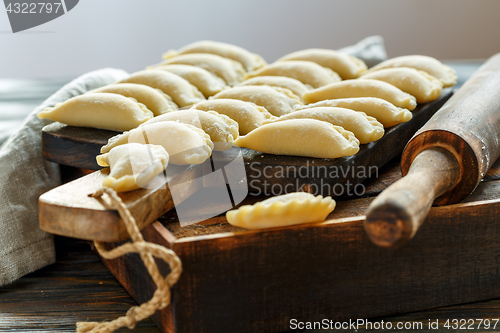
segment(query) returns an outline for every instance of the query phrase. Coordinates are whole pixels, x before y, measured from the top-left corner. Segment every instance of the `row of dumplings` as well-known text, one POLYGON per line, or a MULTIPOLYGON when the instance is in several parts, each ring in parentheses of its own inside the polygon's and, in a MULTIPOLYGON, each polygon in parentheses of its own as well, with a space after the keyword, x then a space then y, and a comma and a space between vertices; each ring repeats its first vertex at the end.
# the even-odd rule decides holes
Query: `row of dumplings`
MULTIPOLYGON (((164 148, 172 164, 200 164, 210 156, 213 149, 222 150, 229 149, 233 144, 267 153, 328 158, 333 158, 355 154, 359 149, 359 145, 380 139, 384 133, 384 129, 409 120, 416 104, 433 100, 439 96, 443 87, 454 84, 456 76, 452 70, 433 58, 422 56, 408 56, 391 59, 368 70, 362 60, 332 50, 312 49, 294 52, 269 65, 259 56, 233 45, 208 41, 201 41, 165 54, 163 62, 133 74, 120 82, 97 89, 40 112, 39 118, 48 118, 71 125, 108 129, 125 133, 112 138, 100 151, 107 155, 115 148, 130 142, 158 145, 164 148)), ((107 166, 112 161, 120 159, 105 155, 98 158, 100 165, 107 166)), ((122 171, 127 168, 114 168, 122 171)))

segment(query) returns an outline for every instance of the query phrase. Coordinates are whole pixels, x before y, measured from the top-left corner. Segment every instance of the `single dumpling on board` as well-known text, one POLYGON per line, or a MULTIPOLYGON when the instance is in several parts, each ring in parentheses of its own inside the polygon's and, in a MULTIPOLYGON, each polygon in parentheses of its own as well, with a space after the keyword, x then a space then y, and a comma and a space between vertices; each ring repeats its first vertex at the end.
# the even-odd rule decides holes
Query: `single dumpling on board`
POLYGON ((312 88, 318 88, 341 80, 340 76, 329 68, 323 67, 314 62, 308 61, 295 60, 293 61, 289 61, 277 62, 263 67, 247 74, 246 79, 247 79, 259 76, 284 76, 293 78, 312 88))
POLYGON ((169 155, 170 163, 177 165, 200 164, 206 161, 211 155, 214 146, 209 135, 199 128, 191 125, 173 121, 164 121, 145 125, 116 136, 109 139, 107 144, 101 148, 101 153, 109 152, 113 148, 128 143, 154 144, 163 146, 169 155))
POLYGON ((306 103, 314 103, 325 100, 343 98, 368 97, 375 97, 383 99, 393 104, 398 107, 405 108, 411 110, 415 109, 416 105, 416 101, 415 97, 388 83, 379 80, 367 79, 354 79, 330 84, 320 88, 311 91, 305 94, 303 98, 306 103))
POLYGON ((203 93, 206 98, 212 96, 228 87, 225 81, 219 77, 202 68, 190 65, 173 64, 171 65, 166 65, 162 66, 154 67, 155 70, 160 70, 167 71, 182 77, 193 85, 198 88, 199 91, 203 93))
POLYGON ((266 62, 260 55, 252 53, 241 47, 231 44, 206 40, 203 40, 189 44, 176 51, 172 49, 163 55, 164 60, 183 54, 198 53, 208 53, 231 59, 240 63, 244 67, 246 71, 251 71, 259 68, 266 64, 266 62))
POLYGON ((207 111, 214 111, 220 114, 224 114, 238 123, 240 135, 245 135, 256 128, 262 125, 263 120, 276 118, 264 108, 253 103, 234 99, 211 99, 206 101, 200 102, 194 105, 192 109, 207 111))
POLYGON ((239 138, 234 142, 236 146, 243 147, 269 154, 282 155, 289 155, 322 158, 335 158, 353 155, 359 151, 359 141, 352 132, 347 131, 341 127, 333 125, 327 122, 313 119, 290 119, 266 124, 259 127, 248 134, 239 138))
POLYGON ((123 192, 135 190, 141 188, 146 188, 151 181, 165 170, 168 164, 169 156, 165 149, 161 146, 157 145, 133 143, 130 143, 115 147, 108 153, 96 156, 97 164, 104 167, 110 166, 110 173, 103 181, 103 186, 109 187, 118 192, 123 192))
POLYGON ((372 72, 387 68, 408 67, 426 72, 441 81, 444 87, 450 87, 457 83, 457 74, 452 68, 442 63, 438 60, 432 57, 421 55, 407 55, 389 59, 369 69, 368 72, 372 72))
POLYGON ((47 108, 37 114, 38 118, 43 119, 49 119, 63 123, 71 126, 88 127, 118 131, 120 132, 130 130, 151 119, 155 115, 143 104, 138 102, 134 99, 111 93, 95 93, 93 94, 85 94, 71 98, 62 103, 58 103, 52 108, 47 108))
POLYGON ((263 107, 270 113, 275 116, 280 116, 292 112, 296 106, 303 104, 301 99, 290 91, 290 90, 283 88, 267 86, 238 86, 222 91, 211 98, 216 99, 235 99, 253 103, 263 107))
POLYGON ((385 128, 391 127, 400 123, 408 121, 412 119, 412 113, 407 109, 397 107, 384 99, 372 97, 359 97, 357 98, 351 98, 329 99, 306 105, 297 107, 296 107, 295 111, 319 107, 340 107, 362 112, 377 119, 385 128))
POLYGON ((210 136, 210 138, 214 145, 214 150, 221 151, 231 149, 233 141, 237 139, 239 135, 239 127, 237 122, 224 114, 220 114, 214 111, 202 111, 194 109, 174 111, 155 117, 140 126, 145 126, 149 124, 166 121, 176 121, 185 124, 189 124, 201 129, 210 136))
POLYGON ((380 80, 391 84, 405 92, 408 93, 416 98, 417 103, 424 103, 432 101, 438 98, 441 94, 443 86, 441 81, 425 72, 414 69, 412 68, 400 67, 398 68, 393 68, 381 69, 361 76, 360 79, 371 79, 380 80))
POLYGON ((335 50, 314 48, 312 49, 307 49, 293 52, 284 56, 277 60, 277 62, 283 61, 302 60, 314 62, 321 66, 332 69, 335 72, 344 80, 349 79, 354 79, 358 77, 367 70, 366 64, 360 59, 335 50))
POLYGON ((178 106, 173 102, 171 98, 160 90, 142 84, 128 83, 123 83, 121 84, 113 84, 101 87, 87 92, 87 94, 92 93, 112 93, 121 95, 126 97, 130 97, 145 105, 149 110, 153 112, 154 116, 157 116, 169 111, 178 109, 178 106))
POLYGON ((284 76, 260 76, 251 78, 240 83, 238 86, 255 85, 264 85, 284 88, 288 89, 297 96, 301 98, 310 89, 306 87, 303 83, 293 78, 284 76))
POLYGON ((154 69, 154 67, 173 64, 180 64, 196 66, 202 68, 223 79, 228 85, 233 86, 244 80, 245 74, 246 72, 239 62, 213 54, 205 53, 190 53, 188 54, 183 54, 168 58, 159 64, 149 67, 150 69, 154 69))
POLYGON ((339 107, 317 107, 296 111, 280 117, 274 120, 265 121, 264 124, 272 122, 277 122, 292 119, 314 119, 328 122, 334 125, 343 127, 346 130, 352 132, 362 145, 364 144, 378 140, 384 135, 384 129, 382 124, 377 121, 374 117, 367 116, 365 113, 339 107))
POLYGON ((329 214, 335 209, 336 202, 330 197, 315 196, 311 194, 303 192, 297 192, 273 197, 257 203, 253 205, 245 205, 236 210, 231 210, 226 213, 227 220, 230 224, 247 229, 256 229, 278 227, 307 223, 320 222, 324 221, 329 214))
POLYGON ((204 95, 194 86, 181 77, 170 72, 157 70, 144 70, 131 74, 128 78, 121 81, 118 83, 133 83, 146 85, 155 88, 159 89, 171 97, 174 103, 181 107, 189 106, 205 99, 204 95))

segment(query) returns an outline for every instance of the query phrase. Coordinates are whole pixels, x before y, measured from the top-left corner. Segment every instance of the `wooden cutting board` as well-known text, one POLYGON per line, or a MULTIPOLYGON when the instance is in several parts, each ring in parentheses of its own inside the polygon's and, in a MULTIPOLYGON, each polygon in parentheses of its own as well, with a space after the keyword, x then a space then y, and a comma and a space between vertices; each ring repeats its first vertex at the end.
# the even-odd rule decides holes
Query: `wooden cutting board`
MULTIPOLYGON (((429 103, 419 105, 413 112, 412 120, 389 128, 380 140, 362 146, 358 153, 352 156, 334 159, 326 159, 266 154, 248 149, 241 150, 246 172, 246 179, 237 179, 248 184, 248 191, 253 195, 268 195, 285 194, 274 192, 273 188, 294 192, 300 190, 313 193, 338 197, 348 193, 339 193, 339 189, 352 188, 370 176, 369 172, 359 173, 358 170, 377 170, 400 153, 409 139, 444 103, 452 94, 452 89, 445 89, 439 99, 429 103), (329 170, 338 170, 337 176, 333 177, 329 170)), ((124 225, 116 211, 109 208, 105 201, 99 201, 87 196, 99 189, 108 171, 103 169, 61 186, 42 195, 39 200, 39 222, 42 229, 48 232, 71 237, 108 242, 123 240, 128 238, 124 225)), ((106 144, 108 139, 118 133, 111 131, 67 126, 59 123, 53 123, 44 128, 42 134, 42 152, 48 160, 61 164, 86 169, 96 170, 100 168, 94 160, 102 145, 106 144)), ((166 186, 160 185, 153 189, 143 189, 119 194, 131 212, 141 229, 151 223, 174 206, 168 182, 166 186)), ((211 188, 215 185, 193 181, 212 171, 208 162, 202 165, 185 168, 181 173, 176 175, 173 181, 179 183, 190 183, 181 198, 177 198, 176 205, 198 191, 202 187, 211 188)), ((239 152, 237 147, 225 152, 217 152, 217 164, 226 165, 239 152)), ((358 193, 350 191, 351 198, 358 193)))

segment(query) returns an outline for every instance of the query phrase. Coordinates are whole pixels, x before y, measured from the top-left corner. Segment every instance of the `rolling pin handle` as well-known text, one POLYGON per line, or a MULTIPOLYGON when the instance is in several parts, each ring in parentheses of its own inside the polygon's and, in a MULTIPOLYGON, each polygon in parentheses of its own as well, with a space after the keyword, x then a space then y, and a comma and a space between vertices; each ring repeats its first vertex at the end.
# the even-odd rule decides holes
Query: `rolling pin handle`
POLYGON ((398 247, 412 238, 424 221, 435 199, 454 187, 460 178, 460 166, 454 155, 444 148, 432 147, 423 151, 415 157, 407 175, 387 188, 369 206, 364 224, 364 228, 372 242, 381 247, 398 247))

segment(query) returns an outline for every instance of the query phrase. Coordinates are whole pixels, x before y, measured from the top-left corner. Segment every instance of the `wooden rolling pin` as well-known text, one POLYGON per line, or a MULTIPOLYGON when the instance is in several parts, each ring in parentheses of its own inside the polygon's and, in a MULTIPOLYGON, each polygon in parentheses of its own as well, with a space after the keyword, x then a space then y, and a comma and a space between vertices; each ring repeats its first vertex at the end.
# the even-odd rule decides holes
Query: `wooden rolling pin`
POLYGON ((404 177, 386 189, 372 202, 367 211, 364 226, 369 238, 376 244, 383 247, 397 247, 412 238, 425 219, 433 203, 437 205, 453 204, 462 200, 475 189, 485 174, 500 154, 500 53, 489 59, 443 106, 410 140, 403 151, 401 163, 402 173, 404 177))

